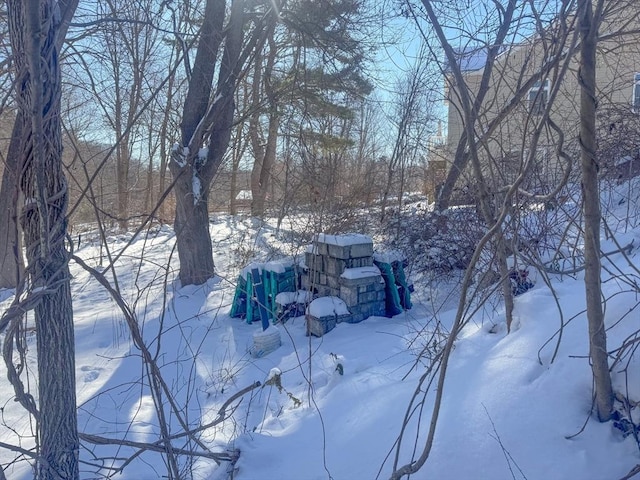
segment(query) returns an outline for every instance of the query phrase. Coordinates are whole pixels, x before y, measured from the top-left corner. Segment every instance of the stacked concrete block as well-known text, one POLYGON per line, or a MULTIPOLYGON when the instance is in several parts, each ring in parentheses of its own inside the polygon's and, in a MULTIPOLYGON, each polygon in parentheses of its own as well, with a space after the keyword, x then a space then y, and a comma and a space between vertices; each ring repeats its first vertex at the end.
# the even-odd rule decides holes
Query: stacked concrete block
POLYGON ((330 296, 317 298, 308 305, 306 318, 308 334, 320 337, 334 328, 337 324, 345 321, 349 321, 351 315, 344 301, 338 297, 330 296))
POLYGON ((324 322, 311 319, 313 326, 309 328, 311 334, 320 335, 332 329, 338 323, 343 321, 353 323, 359 322, 372 315, 385 315, 384 284, 380 271, 373 263, 373 243, 370 237, 363 235, 322 235, 317 236, 305 255, 305 265, 301 281, 302 287, 321 297, 337 297, 343 301, 348 309, 349 315, 339 315, 324 322))
POLYGON ((355 323, 362 321, 370 316, 379 315, 385 315, 385 284, 380 271, 377 266, 368 266, 345 269, 340 278, 340 297, 344 300, 352 315, 350 322, 355 323))
POLYGON ((314 243, 310 246, 305 254, 305 269, 302 279, 302 287, 314 292, 319 296, 339 296, 340 286, 340 277, 345 269, 369 266, 373 266, 373 243, 370 237, 358 234, 344 235, 327 235, 321 234, 316 236, 314 243))

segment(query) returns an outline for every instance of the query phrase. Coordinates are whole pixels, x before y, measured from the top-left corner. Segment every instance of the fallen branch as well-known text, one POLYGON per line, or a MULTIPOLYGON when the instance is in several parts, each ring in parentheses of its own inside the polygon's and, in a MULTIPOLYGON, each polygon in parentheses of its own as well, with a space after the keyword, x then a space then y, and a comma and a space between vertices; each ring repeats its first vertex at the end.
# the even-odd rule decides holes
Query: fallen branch
MULTIPOLYGON (((165 442, 164 438, 158 442, 152 443, 139 442, 123 439, 114 439, 91 434, 79 433, 79 438, 84 441, 97 445, 113 445, 126 446, 139 449, 145 451, 152 451, 160 453, 166 453, 167 447, 161 444, 165 442)), ((212 459, 218 463, 222 461, 230 461, 233 456, 226 454, 192 450, 188 450, 172 447, 172 451, 178 454, 212 459)))
POLYGON ((628 480, 637 475, 640 474, 640 464, 637 464, 628 474, 618 480, 628 480))
MULTIPOLYGON (((37 459, 38 455, 34 452, 18 446, 1 442, 0 443, 0 448, 10 450, 16 452, 33 459, 37 459)), ((0 471, 2 471, 2 469, 0 466, 0 471)))
MULTIPOLYGON (((569 270, 559 270, 543 265, 542 270, 547 273, 557 274, 564 275, 569 275, 581 272, 586 266, 582 265, 569 270)), ((601 253, 601 258, 605 258, 612 255, 617 253, 621 253, 625 254, 625 259, 627 253, 631 251, 633 247, 633 240, 628 245, 619 248, 609 252, 601 253)))
MULTIPOLYGON (((172 441, 187 436, 192 436, 197 433, 210 428, 219 424, 228 418, 226 414, 227 410, 232 403, 246 394, 251 391, 262 386, 261 382, 257 381, 237 392, 224 402, 218 411, 216 417, 213 421, 190 430, 175 434, 151 443, 139 442, 123 439, 108 438, 92 434, 83 433, 79 433, 79 438, 83 441, 97 445, 115 445, 131 447, 139 450, 134 455, 135 458, 145 451, 151 451, 161 453, 166 453, 167 449, 166 441, 172 441)), ((222 461, 233 462, 237 460, 237 452, 225 453, 219 453, 197 450, 189 450, 178 448, 171 446, 171 451, 175 454, 213 459, 219 465, 222 461)))

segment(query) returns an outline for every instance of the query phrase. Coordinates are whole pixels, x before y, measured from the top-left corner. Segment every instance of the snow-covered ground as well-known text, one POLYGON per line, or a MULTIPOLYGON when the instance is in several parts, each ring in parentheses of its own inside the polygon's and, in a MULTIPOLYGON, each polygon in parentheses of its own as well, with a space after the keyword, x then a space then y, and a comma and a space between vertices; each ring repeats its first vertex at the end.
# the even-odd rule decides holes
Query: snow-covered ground
MULTIPOLYGON (((284 234, 276 235, 272 227, 247 219, 218 216, 211 223, 218 277, 199 287, 176 288, 177 261, 172 230, 165 226, 133 241, 115 263, 119 290, 136 314, 136 321, 176 403, 174 412, 166 396, 154 397, 140 353, 115 302, 98 282, 76 264, 71 265, 76 337, 76 372, 80 429, 83 433, 150 444, 160 441, 158 410, 162 411, 173 435, 180 435, 185 424, 192 428, 213 421, 222 405, 233 395, 256 382, 262 383, 226 408, 231 418, 218 426, 173 440, 173 447, 203 451, 200 442, 214 451, 240 452, 233 470, 233 480, 367 480, 389 478, 395 461, 396 444, 410 398, 452 323, 457 300, 415 278, 414 308, 393 318, 372 317, 359 324, 340 324, 323 338, 306 337, 303 316, 278 326, 283 345, 260 359, 249 355, 254 335, 261 327, 229 316, 237 273, 250 260, 276 254, 302 254, 306 245, 292 249, 284 234)), ((449 367, 433 450, 423 469, 413 479, 616 480, 640 463, 640 449, 632 435, 625 436, 611 422, 602 424, 590 417, 592 388, 582 275, 571 276, 550 275, 557 300, 539 278, 534 288, 516 298, 514 331, 507 335, 501 306, 481 308, 459 337, 449 367), (558 329, 565 322, 559 343, 558 329)), ((624 272, 638 280, 640 230, 625 226, 616 238, 622 246, 634 241, 629 260, 619 253, 606 257, 604 277, 609 350, 618 349, 629 336, 638 331, 638 285, 611 277, 624 272)), ((167 477, 162 455, 148 450, 131 458, 138 449, 124 445, 97 446, 82 442, 82 477, 151 480, 167 477), (128 462, 122 472, 107 469, 128 462)), ((2 364, 0 371, 0 441, 31 449, 33 425, 15 401, 2 364)), ((401 466, 422 453, 435 392, 434 384, 407 424, 397 463, 401 466)), ((640 402, 640 351, 631 358, 628 354, 612 371, 616 390, 640 402)), ((180 456, 183 478, 218 480, 230 478, 230 464, 180 456)), ((16 455, 0 448, 0 460, 9 479, 31 479, 30 467, 24 460, 8 464, 16 455)), ((76 252, 92 266, 108 265, 87 235, 76 252)), ((118 253, 132 237, 124 235, 109 238, 110 251, 118 253)), ((35 361, 31 356, 26 379, 35 392, 35 361)), ((12 292, 0 291, 0 310, 9 304, 12 292)), ((30 352, 35 352, 35 336, 30 332, 26 339, 30 352)), ((617 249, 610 239, 603 241, 604 252, 617 249)), ((634 421, 638 424, 640 407, 634 407, 634 421)), ((112 270, 100 270, 113 282, 112 270)))

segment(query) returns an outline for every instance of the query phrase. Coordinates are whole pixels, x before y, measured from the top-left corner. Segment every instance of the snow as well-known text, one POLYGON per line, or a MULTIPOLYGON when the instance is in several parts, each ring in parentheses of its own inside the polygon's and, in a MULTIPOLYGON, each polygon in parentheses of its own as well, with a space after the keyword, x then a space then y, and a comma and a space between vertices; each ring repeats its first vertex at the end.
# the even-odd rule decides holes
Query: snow
POLYGON ((270 325, 267 329, 263 330, 258 330, 253 333, 253 337, 255 338, 264 337, 271 337, 276 335, 280 335, 280 333, 277 327, 273 325, 270 325))
POLYGON ((338 315, 338 316, 350 314, 345 302, 338 297, 330 296, 325 297, 321 297, 314 300, 308 305, 308 313, 317 318, 338 315))
POLYGON ((194 170, 193 174, 192 179, 193 204, 196 205, 200 200, 202 195, 201 182, 197 175, 197 174, 194 170))
POLYGON ((202 160, 204 160, 206 159, 208 155, 209 149, 208 147, 203 147, 199 149, 198 154, 198 158, 202 160))
POLYGON ((237 200, 252 200, 252 192, 249 190, 242 190, 240 191, 239 191, 235 198, 237 200))
POLYGON ((282 373, 280 369, 276 368, 272 368, 269 373, 267 377, 266 381, 270 381, 274 379, 276 377, 282 375, 282 373))
POLYGON ((244 279, 255 267, 261 274, 263 270, 272 272, 277 273, 284 273, 286 269, 291 267, 294 265, 294 261, 290 258, 284 258, 282 259, 274 260, 267 262, 257 262, 251 263, 242 269, 241 275, 244 279))
POLYGON ((313 295, 311 292, 304 290, 299 290, 295 292, 282 292, 277 294, 275 299, 276 303, 283 306, 290 305, 294 303, 300 304, 304 304, 309 303, 312 299, 313 295))
POLYGON ((401 262, 406 259, 406 255, 401 252, 397 250, 390 250, 392 251, 380 252, 375 252, 373 256, 374 260, 381 263, 385 263, 390 264, 394 262, 401 262))
POLYGON ((321 233, 316 236, 315 240, 316 242, 339 246, 347 246, 363 244, 371 244, 372 240, 370 236, 359 234, 352 233, 352 234, 333 235, 325 234, 321 233))
MULTIPOLYGON (((178 287, 174 233, 167 227, 139 235, 115 263, 119 287, 130 307, 187 424, 194 428, 214 420, 221 406, 234 394, 256 382, 262 383, 226 409, 234 415, 223 424, 203 430, 200 441, 213 451, 237 450, 240 454, 232 477, 236 480, 388 479, 391 473, 397 440, 411 396, 453 323, 456 298, 440 304, 435 299, 455 297, 455 289, 435 291, 415 278, 414 309, 391 318, 372 317, 358 324, 341 323, 322 338, 308 337, 303 316, 262 332, 259 325, 232 318, 228 314, 240 266, 233 253, 240 236, 254 235, 251 245, 262 250, 265 269, 268 245, 286 249, 273 234, 275 228, 220 215, 211 227, 219 276, 200 286, 178 287), (281 333, 282 346, 257 359, 250 355, 254 339, 281 333)), ((590 417, 592 388, 582 272, 573 275, 550 275, 553 293, 541 282, 515 300, 515 322, 511 334, 506 332, 503 307, 499 301, 481 306, 463 329, 453 351, 443 391, 443 401, 432 451, 423 468, 410 478, 501 480, 615 480, 624 477, 640 460, 640 451, 632 435, 625 437, 609 423, 601 423, 590 417)), ((83 433, 161 444, 158 410, 141 357, 113 300, 90 275, 73 262, 71 266, 76 344, 76 372, 79 428, 83 433)), ((606 256, 603 284, 609 351, 615 351, 638 330, 636 288, 613 277, 619 270, 637 279, 638 250, 606 256)), ((113 458, 131 459, 123 472, 110 477, 119 480, 155 480, 167 476, 162 455, 148 450, 138 455, 133 447, 96 446, 83 441, 81 479, 106 478, 107 470, 96 473, 96 464, 122 464, 113 458)), ((0 367, 0 441, 29 449, 35 446, 31 422, 14 398, 3 363, 0 367)), ((424 384, 418 400, 425 402, 414 410, 401 446, 398 464, 410 463, 414 449, 419 456, 428 429, 436 386, 425 393, 424 384)), ((626 356, 612 370, 615 389, 640 402, 640 355, 626 356)), ((227 480, 229 466, 199 457, 191 463, 180 456, 180 467, 195 480, 227 480)), ((0 449, 0 462, 10 480, 27 480, 34 477, 28 464, 6 449, 0 449)), ((336 297, 314 299, 308 310, 315 316, 349 313, 345 304, 336 297)), ((27 332, 24 342, 30 354, 26 366, 31 392, 35 394, 35 333, 27 332)), ((75 252, 93 267, 100 264, 100 245, 87 241, 75 252)), ((623 246, 640 237, 640 227, 628 223, 616 239, 623 246)), ((165 397, 161 402, 172 436, 183 432, 165 397)), ((0 289, 0 312, 9 307, 14 293, 0 289)), ((110 248, 121 249, 126 242, 116 236, 109 238, 110 248)), ((603 236, 602 251, 617 250, 614 243, 603 236)), ((176 447, 197 449, 191 442, 176 440, 176 447)), ((616 218, 621 218, 628 205, 621 205, 616 218)), ((633 410, 635 423, 640 421, 637 407, 633 410)), ((618 198, 612 193, 611 203, 616 206, 618 198)))
MULTIPOLYGON (((466 72, 470 72, 480 70, 485 66, 487 58, 487 52, 486 48, 474 47, 459 48, 455 53, 461 71, 466 72)), ((447 72, 451 72, 450 66, 446 65, 447 72)))
POLYGON ((341 274, 341 278, 353 280, 371 277, 374 276, 381 275, 380 269, 376 266, 368 266, 366 267, 362 267, 348 268, 341 274))
MULTIPOLYGON (((182 168, 186 165, 187 161, 186 160, 190 152, 189 147, 183 147, 180 155, 172 155, 172 157, 175 161, 178 166, 182 168)), ((174 153, 180 151, 180 146, 178 143, 174 143, 172 149, 174 153)))

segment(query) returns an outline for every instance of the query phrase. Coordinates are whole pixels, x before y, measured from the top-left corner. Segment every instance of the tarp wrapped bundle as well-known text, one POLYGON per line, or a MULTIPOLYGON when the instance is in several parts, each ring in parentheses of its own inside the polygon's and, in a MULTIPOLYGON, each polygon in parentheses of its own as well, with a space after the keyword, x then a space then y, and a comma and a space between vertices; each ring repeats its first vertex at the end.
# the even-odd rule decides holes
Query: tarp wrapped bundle
POLYGON ((406 257, 398 252, 389 252, 391 253, 379 254, 374 255, 374 263, 380 270, 385 283, 385 307, 387 316, 393 316, 403 312, 412 308, 411 295, 413 291, 413 285, 408 283, 406 274, 404 269, 407 265, 406 257))
POLYGON ((258 301, 254 292, 254 281, 251 273, 253 269, 257 269, 259 273, 261 282, 265 292, 265 307, 272 322, 278 321, 278 306, 276 302, 277 294, 285 292, 295 292, 297 288, 297 281, 296 266, 291 258, 283 260, 263 263, 253 263, 244 268, 238 278, 230 315, 237 318, 245 318, 248 323, 260 320, 258 301))

